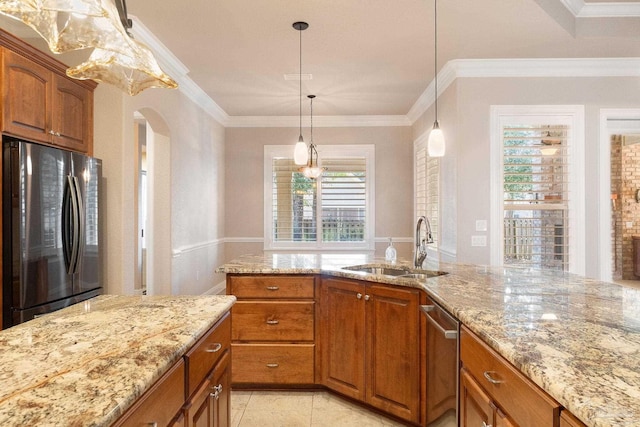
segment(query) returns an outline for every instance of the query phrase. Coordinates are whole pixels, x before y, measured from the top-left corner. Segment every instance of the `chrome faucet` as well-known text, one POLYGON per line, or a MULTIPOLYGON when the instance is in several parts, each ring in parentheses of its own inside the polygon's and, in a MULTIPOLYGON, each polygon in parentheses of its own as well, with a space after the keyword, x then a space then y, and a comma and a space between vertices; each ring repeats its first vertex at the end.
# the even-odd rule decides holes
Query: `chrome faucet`
POLYGON ((423 263, 427 256, 427 244, 435 242, 433 240, 431 228, 430 223, 425 216, 420 216, 417 221, 415 237, 415 246, 414 268, 421 268, 423 263), (422 223, 426 224, 427 231, 426 237, 422 238, 422 223))

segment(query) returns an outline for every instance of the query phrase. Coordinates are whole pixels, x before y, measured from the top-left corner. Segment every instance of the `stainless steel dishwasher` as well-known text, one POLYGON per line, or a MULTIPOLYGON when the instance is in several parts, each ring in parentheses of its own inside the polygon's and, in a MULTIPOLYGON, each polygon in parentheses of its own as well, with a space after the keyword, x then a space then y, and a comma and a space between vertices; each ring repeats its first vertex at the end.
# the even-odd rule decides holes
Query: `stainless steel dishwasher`
POLYGON ((459 384, 459 321, 453 317, 437 304, 430 301, 428 305, 422 305, 421 309, 427 317, 426 333, 427 337, 427 389, 426 407, 427 427, 458 427, 459 400, 458 396, 459 384))

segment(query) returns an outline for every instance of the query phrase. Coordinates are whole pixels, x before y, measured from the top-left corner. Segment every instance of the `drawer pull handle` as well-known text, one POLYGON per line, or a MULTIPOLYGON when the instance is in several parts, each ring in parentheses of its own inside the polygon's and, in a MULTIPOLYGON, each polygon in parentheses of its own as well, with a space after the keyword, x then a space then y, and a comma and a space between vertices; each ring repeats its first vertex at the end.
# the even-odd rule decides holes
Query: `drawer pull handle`
POLYGON ((275 368, 279 367, 279 364, 277 363, 268 363, 265 365, 269 368, 275 368))
POLYGON ((500 384, 504 382, 504 381, 495 379, 491 376, 492 372, 494 374, 496 373, 492 371, 485 371, 483 375, 490 383, 495 384, 500 384))
POLYGON ((487 423, 483 421, 483 423, 482 427, 492 427, 492 425, 490 424, 485 424, 487 423))
POLYGON ((279 287, 277 286, 267 286, 266 289, 271 291, 275 291, 279 290, 279 287))
POLYGON ((222 344, 220 343, 214 343, 216 344, 212 347, 214 348, 209 348, 205 350, 208 353, 214 353, 218 352, 222 348, 222 344))
POLYGON ((278 325, 279 323, 279 321, 277 320, 268 320, 265 322, 269 325, 278 325))
POLYGON ((149 422, 148 421, 147 426, 152 427, 158 427, 158 423, 156 422, 149 422))

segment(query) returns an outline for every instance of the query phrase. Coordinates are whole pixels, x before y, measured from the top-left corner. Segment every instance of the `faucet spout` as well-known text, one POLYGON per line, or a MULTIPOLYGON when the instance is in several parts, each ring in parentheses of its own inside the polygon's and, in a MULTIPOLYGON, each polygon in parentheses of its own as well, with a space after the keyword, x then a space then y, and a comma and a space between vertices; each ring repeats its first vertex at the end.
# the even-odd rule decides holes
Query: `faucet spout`
POLYGON ((433 243, 432 233, 430 224, 428 220, 425 216, 420 216, 417 221, 415 236, 415 247, 414 268, 421 268, 423 263, 427 256, 427 243, 433 243), (422 228, 423 222, 426 226, 426 233, 425 237, 422 237, 422 228))

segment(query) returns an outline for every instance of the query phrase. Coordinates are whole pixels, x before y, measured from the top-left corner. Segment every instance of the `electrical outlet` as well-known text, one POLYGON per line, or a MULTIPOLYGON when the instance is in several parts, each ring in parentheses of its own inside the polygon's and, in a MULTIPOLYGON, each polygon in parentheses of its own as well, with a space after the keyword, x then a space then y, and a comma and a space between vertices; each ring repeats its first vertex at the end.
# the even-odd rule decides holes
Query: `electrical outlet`
POLYGON ((476 247, 483 247, 487 246, 487 240, 486 236, 480 235, 473 235, 471 239, 471 246, 476 247))

